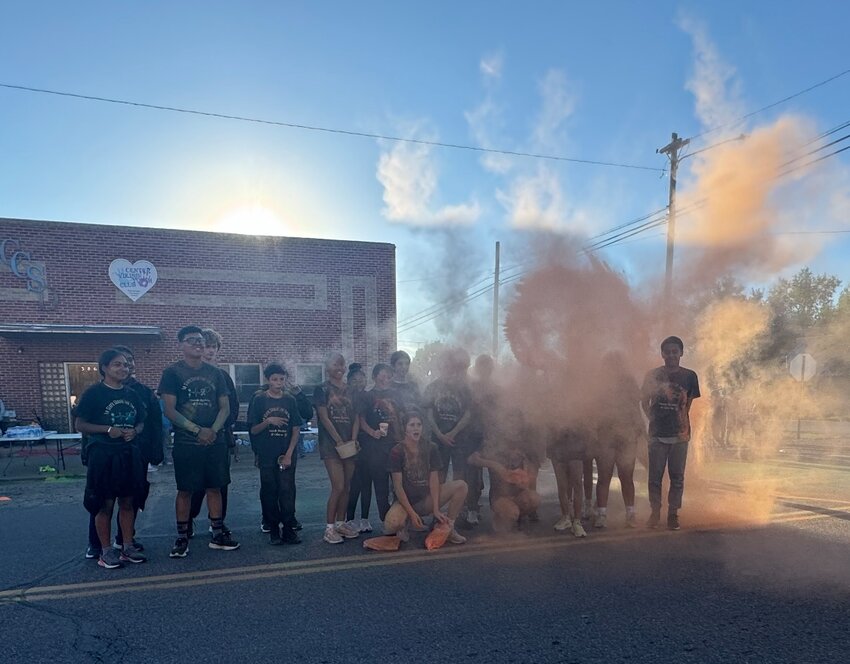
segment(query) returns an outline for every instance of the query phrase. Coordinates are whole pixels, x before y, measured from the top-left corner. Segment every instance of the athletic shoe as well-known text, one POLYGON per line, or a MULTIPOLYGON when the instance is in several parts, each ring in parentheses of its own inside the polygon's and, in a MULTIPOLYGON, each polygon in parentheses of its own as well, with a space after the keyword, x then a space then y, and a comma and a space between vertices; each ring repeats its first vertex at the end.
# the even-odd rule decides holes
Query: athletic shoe
POLYGON ((581 515, 581 520, 588 520, 592 517, 593 511, 591 505, 588 504, 588 502, 584 502, 582 506, 581 515))
POLYGON ((188 526, 187 534, 187 538, 189 539, 193 538, 195 533, 194 530, 194 520, 190 519, 188 526))
MULTIPOLYGON (((144 547, 141 542, 133 538, 131 544, 134 549, 139 552, 144 552, 144 547)), ((117 536, 113 541, 112 547, 120 552, 123 548, 123 544, 118 543, 117 536)))
POLYGON ((587 534, 580 520, 578 518, 572 522, 571 530, 574 536, 578 538, 583 538, 587 536, 587 534))
POLYGON ((300 537, 297 532, 290 528, 282 528, 281 539, 284 544, 293 545, 300 544, 302 541, 300 537))
POLYGON ((410 536, 408 526, 406 523, 400 530, 395 533, 399 540, 404 543, 409 542, 410 536))
POLYGON ((358 528, 359 532, 364 533, 372 532, 373 528, 368 518, 362 518, 359 520, 359 524, 358 528))
POLYGON ((360 527, 360 521, 357 519, 353 519, 345 522, 344 525, 351 530, 355 532, 359 533, 361 532, 360 527))
POLYGON ((127 562, 137 564, 146 562, 147 558, 140 552, 131 545, 122 550, 119 555, 120 562, 127 562))
POLYGON ((572 520, 569 515, 564 515, 558 520, 554 526, 555 531, 563 531, 569 529, 571 525, 572 520))
POLYGON ((452 528, 447 539, 449 543, 458 545, 466 543, 467 538, 461 535, 453 528, 452 528))
POLYGON ((335 528, 338 534, 347 539, 353 539, 359 537, 359 530, 352 528, 345 523, 335 528))
POLYGON ((260 531, 263 533, 267 533, 265 534, 271 533, 272 530, 271 527, 264 522, 262 522, 261 524, 260 531))
POLYGON ((298 531, 302 530, 303 527, 301 523, 300 523, 294 516, 289 525, 294 531, 298 531))
POLYGON ((123 567, 123 563, 121 561, 120 553, 116 550, 110 547, 102 552, 98 559, 98 565, 107 569, 113 569, 123 567))
POLYGON ((147 472, 151 473, 152 472, 156 472, 160 469, 156 466, 148 463, 147 472))
POLYGON ((626 528, 636 528, 637 526, 636 517, 636 513, 626 511, 626 528))
POLYGON ((99 558, 102 552, 102 548, 95 548, 91 546, 88 546, 85 553, 85 559, 94 559, 99 558))
POLYGON ((270 545, 280 545, 283 543, 279 529, 277 532, 272 532, 270 535, 270 545))
POLYGON ((326 527, 323 538, 324 541, 329 544, 339 544, 344 542, 343 537, 339 534, 335 528, 331 527, 326 527))
POLYGON ((680 530, 680 526, 678 517, 678 513, 669 513, 667 520, 667 529, 676 531, 680 530))
POLYGON ((647 528, 656 529, 660 522, 660 510, 653 510, 646 524, 647 528))
POLYGON ((474 510, 468 510, 466 517, 466 522, 472 526, 476 526, 480 523, 479 519, 478 512, 474 510))
POLYGON ((178 537, 175 541, 175 543, 169 555, 172 558, 183 558, 187 556, 189 547, 189 540, 185 537, 178 537))
POLYGON ((607 527, 607 515, 597 513, 594 519, 594 527, 598 529, 603 529, 607 527))
POLYGON ((238 549, 240 545, 237 541, 234 540, 230 532, 222 530, 221 533, 212 537, 208 545, 212 549, 230 551, 238 549))

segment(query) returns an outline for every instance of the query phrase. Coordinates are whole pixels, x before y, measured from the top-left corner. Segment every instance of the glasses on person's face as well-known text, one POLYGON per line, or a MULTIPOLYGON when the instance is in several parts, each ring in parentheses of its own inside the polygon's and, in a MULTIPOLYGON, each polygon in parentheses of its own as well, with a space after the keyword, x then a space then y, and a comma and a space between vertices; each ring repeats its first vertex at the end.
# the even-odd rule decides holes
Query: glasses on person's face
POLYGON ((188 336, 183 339, 183 343, 185 343, 189 345, 193 345, 204 346, 205 344, 204 338, 200 336, 188 336))

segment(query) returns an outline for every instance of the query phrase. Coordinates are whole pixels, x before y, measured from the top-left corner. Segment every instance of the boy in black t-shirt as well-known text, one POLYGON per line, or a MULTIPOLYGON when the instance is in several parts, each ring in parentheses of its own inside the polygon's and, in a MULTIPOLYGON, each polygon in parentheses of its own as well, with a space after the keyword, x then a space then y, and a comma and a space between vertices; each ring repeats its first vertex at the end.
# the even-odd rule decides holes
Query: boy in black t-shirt
POLYGON ((263 372, 269 384, 268 390, 255 394, 249 406, 247 418, 252 445, 260 472, 260 496, 264 518, 270 528, 270 543, 276 545, 283 544, 298 544, 301 540, 292 526, 294 519, 295 466, 294 457, 300 431, 301 419, 295 399, 284 391, 287 375, 285 370, 280 364, 270 364, 263 372))
POLYGON ((213 535, 208 547, 220 550, 234 550, 240 546, 224 528, 220 488, 229 484, 229 453, 223 430, 230 414, 230 406, 226 385, 221 370, 203 362, 205 341, 200 327, 187 325, 178 332, 178 339, 184 359, 168 367, 163 373, 158 390, 163 400, 165 414, 174 426, 174 442, 173 459, 177 488, 176 511, 178 536, 170 555, 173 559, 185 557, 188 552, 188 535, 192 492, 205 489, 213 535))
POLYGON ((698 377, 694 371, 679 366, 684 348, 681 338, 670 336, 661 343, 661 354, 665 364, 647 373, 641 391, 641 406, 649 421, 649 449, 648 490, 652 513, 646 525, 655 529, 660 522, 662 480, 666 467, 670 480, 668 499, 668 529, 679 530, 678 512, 682 503, 686 459, 691 432, 689 414, 692 401, 700 396, 698 377))

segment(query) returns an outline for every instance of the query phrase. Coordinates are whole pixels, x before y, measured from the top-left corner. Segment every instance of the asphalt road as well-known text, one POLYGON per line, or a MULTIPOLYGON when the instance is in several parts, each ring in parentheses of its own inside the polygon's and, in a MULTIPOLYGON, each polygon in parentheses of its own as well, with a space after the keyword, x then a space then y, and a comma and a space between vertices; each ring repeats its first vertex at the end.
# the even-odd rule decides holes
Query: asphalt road
POLYGON ((850 476, 842 467, 805 469, 726 462, 702 469, 702 482, 687 485, 682 532, 625 530, 618 493, 612 490, 611 527, 581 540, 550 530, 557 514, 549 473, 544 473, 542 521, 529 532, 499 539, 482 527, 471 534, 469 543, 426 553, 419 534, 398 553, 366 552, 357 539, 332 547, 321 542, 327 482, 319 461, 311 454, 299 467, 298 517, 305 523, 302 546, 272 547, 260 532, 256 471, 243 463, 234 471, 229 522, 242 547, 233 553, 209 550, 202 535, 196 536, 186 560, 166 557, 173 539, 173 477, 168 469, 150 476, 154 484, 147 512, 140 517, 138 532, 152 558, 146 564, 108 572, 83 559, 87 517, 81 506, 82 480, 0 482, 0 519, 0 662, 209 662, 213 661, 388 662, 841 662, 850 660, 850 476), (781 496, 758 518, 744 487, 766 476, 782 481, 772 489, 781 496))

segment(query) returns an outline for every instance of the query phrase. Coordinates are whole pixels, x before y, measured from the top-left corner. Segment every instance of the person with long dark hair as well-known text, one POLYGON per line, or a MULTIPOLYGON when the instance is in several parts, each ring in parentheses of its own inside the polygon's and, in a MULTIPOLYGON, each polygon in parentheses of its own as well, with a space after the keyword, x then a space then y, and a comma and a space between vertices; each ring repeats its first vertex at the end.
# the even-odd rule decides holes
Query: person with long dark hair
MULTIPOLYGON (((361 448, 355 459, 355 468, 351 480, 347 508, 347 525, 361 533, 371 533, 373 529, 369 519, 372 497, 372 485, 367 463, 369 450, 363 448, 364 444, 371 445, 366 438, 358 436, 361 448), (360 502, 360 519, 355 518, 358 501, 360 502)), ((360 400, 366 387, 367 379, 361 364, 354 362, 349 365, 346 383, 350 397, 358 413, 360 412, 360 400)))
POLYGON ((101 354, 97 364, 102 380, 85 391, 77 405, 75 424, 76 430, 87 436, 87 477, 83 505, 95 518, 95 524, 101 551, 97 561, 100 566, 109 569, 121 567, 125 563, 143 563, 147 558, 133 544, 135 506, 143 499, 146 487, 145 469, 137 440, 138 435, 143 431, 146 413, 144 405, 135 392, 124 385, 129 375, 126 358, 119 350, 109 349, 101 354), (129 536, 119 551, 111 546, 111 521, 116 499, 119 506, 119 522, 121 530, 129 536))
POLYGON ((360 403, 360 436, 361 450, 367 449, 367 467, 370 481, 373 485, 380 518, 383 521, 390 506, 389 495, 390 479, 387 467, 389 453, 393 446, 403 438, 401 419, 403 412, 403 405, 399 395, 392 387, 393 370, 388 364, 376 364, 372 372, 374 386, 363 394, 360 403))

